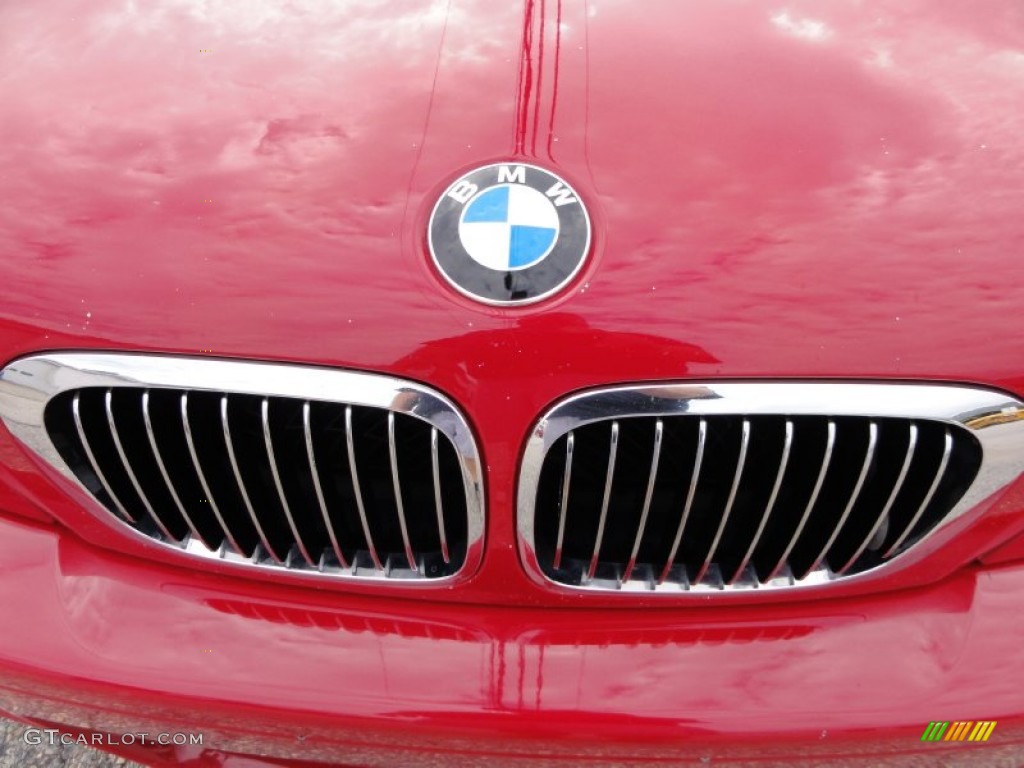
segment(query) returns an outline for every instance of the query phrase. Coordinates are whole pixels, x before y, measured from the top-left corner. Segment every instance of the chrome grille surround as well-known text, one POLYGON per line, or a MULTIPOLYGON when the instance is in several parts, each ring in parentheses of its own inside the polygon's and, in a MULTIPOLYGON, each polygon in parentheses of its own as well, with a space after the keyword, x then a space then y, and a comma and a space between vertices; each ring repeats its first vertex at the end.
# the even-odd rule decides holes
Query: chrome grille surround
POLYGON ((974 387, 939 384, 775 381, 621 385, 572 395, 552 406, 536 424, 527 441, 520 471, 517 501, 517 535, 522 563, 533 581, 561 592, 591 591, 680 597, 825 588, 836 583, 864 582, 909 567, 951 539, 950 523, 972 514, 979 503, 1017 479, 1024 470, 1024 403, 1004 393, 974 387), (729 467, 719 469, 715 516, 704 520, 703 540, 695 563, 676 556, 693 525, 714 438, 721 443, 721 420, 731 421, 729 467), (782 550, 773 567, 755 568, 753 559, 780 508, 779 493, 796 474, 804 476, 803 500, 788 511, 789 527, 781 535, 782 550), (651 530, 652 496, 656 484, 675 486, 671 512, 659 511, 663 533, 668 519, 675 531, 655 544, 671 554, 659 562, 643 562, 636 557, 651 530), (861 496, 874 495, 877 510, 841 563, 828 561, 830 550, 858 513, 851 514, 861 496), (933 521, 921 517, 941 505, 939 496, 956 483, 951 473, 951 455, 972 473, 969 457, 976 458, 976 470, 964 491, 933 521), (860 430, 857 460, 845 467, 846 497, 826 500, 822 489, 839 470, 833 456, 851 457, 849 435, 853 426, 860 430), (615 509, 614 496, 624 453, 642 444, 643 458, 629 477, 629 513, 615 509), (745 481, 745 464, 749 475, 752 466, 763 475, 758 509, 738 510, 737 491, 745 481), (917 499, 912 509, 901 511, 903 523, 889 531, 890 514, 909 472, 915 476, 917 499), (686 424, 687 464, 665 469, 670 429, 686 424), (724 574, 715 558, 731 519, 746 527, 742 544, 732 543, 732 561, 724 574), (602 559, 612 518, 628 516, 627 535, 611 559, 602 559), (787 561, 795 545, 807 550, 805 531, 818 537, 810 564, 793 573, 787 561), (575 520, 591 527, 583 537, 590 548, 572 558, 563 550, 575 520), (589 467, 587 508, 582 516, 574 506, 575 474, 580 466, 589 467), (800 458, 807 459, 806 425, 815 424, 817 446, 813 466, 793 460, 804 434, 800 458), (775 431, 774 464, 764 463, 763 428, 771 421, 775 431), (598 428, 605 443, 599 452, 581 453, 598 428), (819 506, 835 510, 831 532, 820 526, 819 506), (936 476, 929 482, 922 482, 924 454, 936 476), (631 431, 635 439, 638 424, 644 424, 643 439, 624 445, 631 431), (883 434, 889 441, 884 460, 880 455, 883 434), (894 433, 902 452, 892 452, 894 433), (878 478, 885 463, 884 487, 878 478))
POLYGON ((88 511, 113 531, 170 549, 192 560, 220 562, 283 577, 335 579, 421 588, 452 586, 472 576, 482 559, 484 535, 483 477, 474 435, 459 409, 443 395, 420 384, 382 375, 288 364, 133 354, 66 353, 37 355, 14 361, 0 372, 0 418, 15 437, 87 495, 88 511), (391 459, 372 464, 375 483, 392 493, 402 544, 396 551, 378 552, 373 543, 368 493, 380 494, 380 488, 359 490, 369 457, 358 470, 356 452, 366 445, 358 428, 372 419, 381 422, 376 447, 391 459), (340 513, 325 500, 331 475, 342 472, 353 490, 365 539, 363 548, 345 558, 338 536, 340 513), (413 505, 420 505, 419 520, 437 526, 438 549, 428 564, 414 549, 407 523, 413 505), (54 402, 63 408, 64 432, 76 433, 81 461, 77 474, 51 435, 54 402), (180 404, 177 469, 167 456, 167 426, 162 429, 150 400, 163 399, 163 419, 180 404), (400 454, 414 451, 423 486, 434 486, 416 497, 400 488, 400 454), (180 479, 188 462, 209 507, 196 512, 194 504, 181 498, 180 479), (294 444, 287 467, 275 455, 283 409, 291 411, 289 439, 294 444), (337 450, 324 451, 326 437, 317 433, 316 414, 334 414, 337 450), (268 462, 258 471, 274 482, 253 487, 254 470, 239 458, 258 449, 268 462), (324 550, 307 551, 299 528, 315 518, 324 550), (258 516, 253 508, 274 495, 284 516, 274 522, 258 516), (449 512, 441 509, 442 495, 455 503, 461 542, 444 530, 449 512), (290 533, 291 547, 272 546, 264 529, 271 522, 290 533), (167 510, 173 502, 181 516, 154 513, 153 484, 159 484, 167 510), (250 408, 250 439, 235 433, 242 404, 250 408), (90 447, 100 430, 107 456, 98 458, 90 447), (236 544, 232 531, 241 520, 248 546, 236 544), (218 445, 219 476, 208 462, 214 441, 218 445), (103 469, 119 473, 120 492, 114 489, 103 469), (299 474, 306 489, 299 505, 294 494, 299 474), (148 467, 149 485, 139 477, 142 452, 148 467), (231 503, 216 494, 232 482, 231 503), (419 435, 414 449, 403 443, 402 435, 419 435), (129 429, 122 418, 128 406, 135 424, 129 429), (132 450, 125 443, 125 432, 132 432, 132 450), (93 489, 80 476, 84 468, 93 489))

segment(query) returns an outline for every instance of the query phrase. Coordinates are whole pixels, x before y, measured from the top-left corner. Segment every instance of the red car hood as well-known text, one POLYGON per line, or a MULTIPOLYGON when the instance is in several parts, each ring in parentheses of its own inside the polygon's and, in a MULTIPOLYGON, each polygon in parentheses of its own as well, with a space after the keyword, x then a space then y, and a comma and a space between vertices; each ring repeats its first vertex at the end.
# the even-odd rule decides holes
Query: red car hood
POLYGON ((526 44, 521 3, 398 2, 297 3, 288 12, 179 2, 133 4, 108 2, 6 4, 0 13, 1 176, 6 200, 0 211, 0 311, 8 331, 2 356, 51 347, 120 346, 370 367, 430 379, 463 400, 494 386, 530 400, 530 410, 570 389, 607 381, 688 376, 896 376, 975 380, 1023 390, 1024 337, 1000 321, 1024 310, 1019 250, 1024 234, 1023 12, 1018 2, 991 3, 983 15, 949 2, 928 6, 795 3, 780 11, 757 4, 528 1, 526 44), (442 186, 471 166, 519 157, 556 169, 582 190, 595 222, 595 254, 583 276, 557 300, 519 310, 495 310, 461 299, 436 279, 425 251, 425 219, 442 186))
POLYGON ((391 372, 438 386, 469 411, 487 452, 495 535, 513 559, 511 512, 516 458, 532 422, 549 402, 578 388, 629 380, 742 377, 888 377, 972 381, 1024 392, 1024 336, 1011 318, 1024 315, 1020 247, 1024 239, 1024 9, 1014 0, 988 3, 983 14, 959 3, 758 3, 529 0, 524 4, 479 1, 291 3, 286 11, 253 5, 40 1, 0 7, 0 266, 0 357, 67 348, 129 349, 309 362, 391 372), (434 272, 425 244, 426 217, 445 184, 476 165, 518 159, 554 169, 580 190, 594 221, 594 254, 576 281, 555 299, 521 309, 495 309, 455 295, 434 272))

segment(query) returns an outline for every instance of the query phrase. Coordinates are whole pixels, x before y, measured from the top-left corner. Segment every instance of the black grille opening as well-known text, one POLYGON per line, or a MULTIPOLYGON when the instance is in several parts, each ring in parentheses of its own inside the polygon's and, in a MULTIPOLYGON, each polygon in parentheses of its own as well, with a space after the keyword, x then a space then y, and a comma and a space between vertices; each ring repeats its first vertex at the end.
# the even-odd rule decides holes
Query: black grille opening
POLYGON ((457 451, 447 435, 417 417, 380 408, 275 396, 268 397, 215 391, 130 387, 92 388, 62 392, 45 407, 45 425, 57 450, 82 484, 111 514, 144 535, 193 551, 199 542, 212 554, 240 557, 261 565, 368 575, 375 573, 406 578, 442 578, 458 572, 467 558, 468 516, 467 492, 457 451))
POLYGON ((716 415, 628 416, 589 423, 561 436, 547 451, 540 473, 534 511, 534 547, 542 572, 554 581, 575 585, 623 586, 624 581, 715 586, 750 586, 780 579, 793 583, 819 573, 831 578, 859 573, 877 566, 906 551, 942 521, 970 486, 981 464, 981 445, 967 429, 955 424, 923 419, 760 415, 716 415), (605 498, 614 432, 617 436, 610 490, 605 498), (566 483, 567 449, 572 440, 571 470, 566 483), (654 456, 658 463, 651 486, 654 456))

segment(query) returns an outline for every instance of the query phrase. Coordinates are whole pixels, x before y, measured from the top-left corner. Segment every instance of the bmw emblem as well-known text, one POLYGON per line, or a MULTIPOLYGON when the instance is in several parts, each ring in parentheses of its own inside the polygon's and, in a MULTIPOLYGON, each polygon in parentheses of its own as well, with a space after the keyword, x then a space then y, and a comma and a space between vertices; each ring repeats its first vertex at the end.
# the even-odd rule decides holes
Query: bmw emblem
POLYGON ((544 169, 531 165, 510 163, 484 166, 462 176, 448 187, 434 206, 428 227, 428 244, 433 259, 443 277, 460 293, 482 302, 495 305, 520 305, 536 302, 552 295, 568 284, 581 268, 589 252, 591 235, 589 216, 578 193, 563 179, 544 169))

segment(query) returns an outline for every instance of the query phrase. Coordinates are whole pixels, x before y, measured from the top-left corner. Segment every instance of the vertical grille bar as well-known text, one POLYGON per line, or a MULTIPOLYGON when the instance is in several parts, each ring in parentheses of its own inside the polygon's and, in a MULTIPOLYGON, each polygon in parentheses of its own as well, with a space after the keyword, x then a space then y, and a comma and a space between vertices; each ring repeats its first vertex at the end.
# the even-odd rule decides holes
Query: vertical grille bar
POLYGON ((410 542, 404 510, 401 491, 399 473, 395 435, 395 420, 394 413, 389 411, 387 424, 388 432, 388 444, 395 503, 406 557, 410 567, 413 571, 417 570, 415 558, 410 542))
POLYGON ((132 523, 136 522, 135 518, 129 513, 112 489, 97 461, 87 438, 82 423, 80 411, 80 395, 75 393, 72 403, 72 414, 79 438, 91 466, 102 486, 114 504, 118 513, 126 520, 132 523))
POLYGON ((644 533, 653 494, 654 487, 658 469, 663 437, 663 420, 657 419, 655 426, 655 431, 653 451, 650 472, 639 523, 630 558, 622 577, 622 581, 628 581, 633 571, 644 533))
POLYGON ((617 421, 612 421, 608 463, 602 505, 596 538, 586 580, 592 580, 596 570, 606 522, 612 487, 619 435, 619 425, 617 421))
POLYGON ((346 406, 345 418, 347 449, 351 479, 361 524, 372 561, 377 570, 383 570, 373 539, 370 529, 364 505, 356 463, 353 430, 352 425, 352 406, 346 406))
POLYGON ((262 546, 275 562, 282 563, 281 558, 270 543, 255 513, 238 465, 231 435, 228 416, 228 395, 222 395, 220 403, 220 410, 223 434, 230 464, 244 505, 257 532, 262 546))
POLYGON ((819 566, 826 556, 833 543, 839 535, 845 523, 859 498, 873 460, 878 440, 878 425, 872 420, 869 424, 869 437, 864 460, 854 488, 844 509, 839 519, 833 527, 832 532, 818 555, 814 560, 810 569, 812 571, 819 566))
POLYGON ((303 426, 306 450, 315 493, 324 523, 335 554, 342 567, 349 567, 338 542, 334 526, 329 517, 323 493, 312 440, 312 433, 310 419, 311 406, 309 401, 305 401, 303 405, 303 426))
POLYGON ((759 524, 745 554, 739 564, 729 583, 733 583, 739 579, 750 560, 759 542, 773 510, 786 472, 792 447, 794 429, 792 420, 787 419, 785 423, 785 438, 778 471, 771 491, 759 524))
POLYGON ((198 478, 214 516, 225 535, 226 540, 239 555, 247 556, 235 539, 221 514, 205 477, 196 451, 187 409, 188 396, 187 392, 181 394, 180 403, 181 417, 188 449, 198 478))
POLYGON ((124 450, 115 422, 112 406, 113 391, 108 388, 105 394, 104 401, 107 421, 114 443, 116 451, 131 483, 149 516, 169 542, 179 543, 177 538, 172 535, 154 509, 139 482, 124 450))
POLYGON ((176 490, 167 470, 162 456, 158 447, 152 423, 149 405, 149 389, 143 393, 141 404, 144 422, 149 443, 160 473, 167 488, 177 508, 193 536, 211 550, 217 549, 209 544, 202 535, 186 510, 176 490))
POLYGON ((886 518, 902 487, 907 475, 915 452, 918 435, 918 426, 911 422, 909 429, 908 445, 902 466, 893 488, 884 506, 872 527, 852 556, 848 560, 837 572, 841 574, 848 570, 867 547, 873 538, 878 529, 886 518))
POLYGON ((437 427, 431 427, 431 460, 435 508, 438 526, 438 530, 443 559, 446 564, 450 562, 450 557, 446 533, 441 494, 441 482, 439 464, 439 437, 437 427))
POLYGON ((281 480, 273 447, 269 419, 269 398, 262 398, 261 410, 262 426, 265 445, 274 485, 289 526, 295 540, 295 544, 303 558, 311 567, 316 565, 305 545, 299 532, 290 508, 281 480))
POLYGON ((799 521, 776 565, 768 577, 768 581, 779 575, 787 565, 787 561, 790 554, 800 537, 818 498, 830 465, 835 444, 836 434, 836 426, 834 421, 830 419, 827 425, 827 442, 820 469, 811 494, 799 521))
POLYGON ((553 566, 556 569, 560 568, 562 555, 566 520, 570 489, 575 436, 571 430, 567 436, 565 465, 563 471, 559 509, 559 519, 553 566))
POLYGON ((723 533, 730 517, 743 472, 750 440, 750 420, 744 419, 742 423, 742 430, 740 451, 734 476, 724 510, 713 540, 708 548, 705 558, 693 581, 698 584, 703 578, 712 562, 723 533))
POLYGON ((671 549, 658 581, 659 585, 664 582, 672 568, 692 506, 697 488, 706 445, 707 429, 707 421, 702 417, 699 422, 697 449, 689 487, 684 507, 671 549))
POLYGON ((945 430, 943 455, 933 481, 920 505, 912 518, 903 531, 883 556, 888 558, 897 550, 914 528, 930 503, 944 476, 950 460, 953 445, 952 436, 947 426, 945 430))

